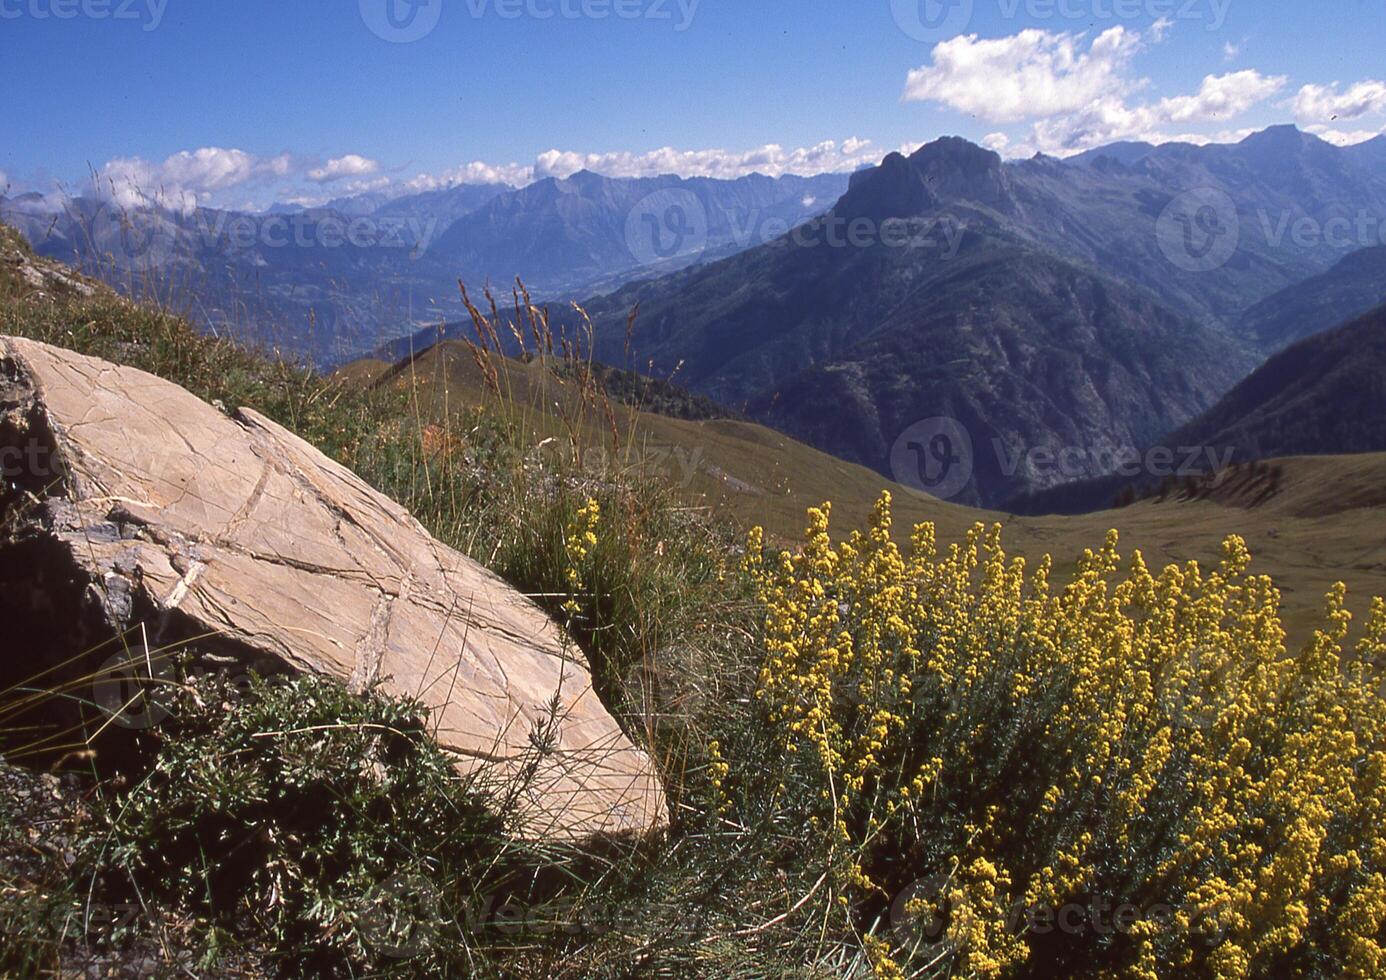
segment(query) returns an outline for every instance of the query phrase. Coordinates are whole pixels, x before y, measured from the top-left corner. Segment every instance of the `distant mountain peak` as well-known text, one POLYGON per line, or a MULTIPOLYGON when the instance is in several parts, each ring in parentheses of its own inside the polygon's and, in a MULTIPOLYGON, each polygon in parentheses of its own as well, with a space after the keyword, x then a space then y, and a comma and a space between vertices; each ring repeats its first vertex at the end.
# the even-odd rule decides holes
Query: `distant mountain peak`
POLYGON ((1269 127, 1246 137, 1238 144, 1245 148, 1281 152, 1289 152, 1299 149, 1311 147, 1332 147, 1327 142, 1315 135, 1304 131, 1294 124, 1281 124, 1269 127))
POLYGON ((841 216, 851 218, 864 217, 880 221, 892 218, 919 214, 938 205, 939 198, 910 159, 897 152, 892 152, 874 169, 858 172, 852 176, 847 194, 839 201, 835 211, 841 216))
POLYGON ((927 143, 907 158, 898 152, 889 153, 877 167, 853 174, 847 194, 836 209, 840 214, 851 217, 863 216, 878 220, 916 215, 935 209, 950 201, 972 201, 1008 210, 1012 202, 1009 177, 1000 155, 960 137, 947 136, 927 143))
POLYGON ((1100 169, 1114 165, 1122 167, 1131 167, 1158 149, 1155 144, 1142 141, 1119 141, 1090 149, 1066 158, 1065 163, 1071 165, 1088 165, 1100 169))
POLYGON ((957 137, 944 137, 922 147, 910 157, 910 164, 923 178, 931 190, 943 201, 961 200, 982 203, 1008 211, 1012 204, 1010 180, 1002 159, 998 153, 957 137))
POLYGON ((1301 137, 1307 134, 1294 123, 1284 123, 1271 125, 1244 138, 1242 142, 1254 141, 1259 139, 1274 138, 1301 137))
POLYGON ((584 168, 568 176, 564 181, 578 187, 597 187, 606 183, 607 178, 591 170, 584 168))
POLYGON ((999 171, 1003 164, 999 154, 975 144, 961 137, 946 136, 921 146, 910 158, 910 162, 925 172, 942 172, 959 173, 966 176, 977 176, 990 171, 999 171))

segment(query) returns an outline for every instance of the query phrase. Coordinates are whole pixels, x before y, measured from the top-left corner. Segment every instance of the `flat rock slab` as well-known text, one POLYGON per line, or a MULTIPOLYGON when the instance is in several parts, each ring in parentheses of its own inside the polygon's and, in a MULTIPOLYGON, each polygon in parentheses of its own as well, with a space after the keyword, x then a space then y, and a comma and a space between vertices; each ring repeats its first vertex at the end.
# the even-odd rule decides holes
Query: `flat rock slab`
POLYGON ((56 543, 113 631, 145 626, 154 647, 201 638, 248 662, 335 678, 360 691, 376 686, 387 693, 414 697, 430 707, 441 745, 458 756, 461 770, 505 774, 538 764, 514 816, 527 837, 566 838, 652 830, 664 821, 664 797, 649 757, 627 738, 596 696, 584 656, 539 608, 488 570, 432 538, 406 510, 292 433, 248 408, 229 416, 169 382, 136 370, 23 339, 0 337, 0 426, 9 442, 44 443, 53 475, 35 495, 43 501, 30 532, 56 543), (551 723, 557 735, 539 752, 535 735, 551 723))

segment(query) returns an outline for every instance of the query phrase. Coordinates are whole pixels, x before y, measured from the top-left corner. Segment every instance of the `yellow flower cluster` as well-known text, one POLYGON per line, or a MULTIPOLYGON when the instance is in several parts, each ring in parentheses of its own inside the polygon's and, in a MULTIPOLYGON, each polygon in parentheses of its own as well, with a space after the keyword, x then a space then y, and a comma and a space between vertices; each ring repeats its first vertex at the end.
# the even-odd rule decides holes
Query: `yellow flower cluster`
POLYGON ((828 534, 829 506, 811 510, 803 549, 766 558, 759 531, 751 536, 746 563, 764 606, 765 655, 756 692, 812 825, 827 830, 836 891, 875 916, 911 881, 942 875, 949 883, 935 904, 948 924, 937 939, 914 949, 873 937, 866 951, 881 977, 897 975, 905 964, 931 964, 932 975, 1001 976, 1054 951, 1057 944, 1036 942, 1036 913, 1100 900, 1134 909, 1114 938, 1091 929, 1065 938, 1097 972, 1147 979, 1179 972, 1223 978, 1296 975, 1308 964, 1332 976, 1386 977, 1386 714, 1376 671, 1386 665, 1386 604, 1377 599, 1361 640, 1350 650, 1345 588, 1329 593, 1325 624, 1301 652, 1289 654, 1279 616, 1279 593, 1267 577, 1252 574, 1246 544, 1231 536, 1215 569, 1191 562, 1151 572, 1138 552, 1123 562, 1114 531, 1100 550, 1085 552, 1069 585, 1051 588, 1048 558, 1032 570, 1002 549, 1000 528, 979 526, 940 556, 931 525, 915 527, 907 553, 892 543, 889 494, 881 496, 867 529, 835 545, 828 534))
POLYGON ((720 742, 712 739, 707 746, 709 759, 708 770, 708 779, 716 809, 719 815, 727 813, 731 808, 731 801, 727 795, 724 787, 731 768, 722 753, 720 742))
POLYGON ((575 615, 581 610, 575 594, 582 588, 582 571, 589 555, 597 544, 596 530, 599 524, 601 513, 600 503, 592 498, 588 498, 584 505, 577 511, 565 530, 564 543, 568 561, 565 573, 571 594, 564 604, 563 609, 571 615, 575 615))

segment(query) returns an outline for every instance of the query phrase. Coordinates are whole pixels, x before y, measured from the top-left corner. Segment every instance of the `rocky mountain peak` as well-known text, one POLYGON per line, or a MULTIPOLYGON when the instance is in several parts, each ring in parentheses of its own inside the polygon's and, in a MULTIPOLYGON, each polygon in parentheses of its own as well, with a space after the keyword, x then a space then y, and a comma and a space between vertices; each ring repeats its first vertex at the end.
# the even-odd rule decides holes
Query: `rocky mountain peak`
POLYGON ((1000 155, 959 137, 943 137, 921 147, 907 158, 899 153, 890 153, 877 168, 855 174, 849 192, 837 210, 852 217, 864 216, 880 220, 920 214, 954 201, 980 203, 1006 210, 1011 210, 1010 180, 1000 155))

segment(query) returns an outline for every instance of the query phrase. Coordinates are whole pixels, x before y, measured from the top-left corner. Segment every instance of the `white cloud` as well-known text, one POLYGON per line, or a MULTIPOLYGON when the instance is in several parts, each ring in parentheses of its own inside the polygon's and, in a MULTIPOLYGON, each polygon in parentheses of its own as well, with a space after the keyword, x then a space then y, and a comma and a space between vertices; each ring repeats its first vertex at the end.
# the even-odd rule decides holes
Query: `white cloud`
POLYGON ((934 46, 931 64, 909 72, 903 100, 936 102, 956 110, 996 122, 1012 122, 1076 111, 1098 100, 1126 94, 1142 84, 1125 76, 1128 65, 1142 46, 1141 36, 1118 25, 1103 32, 1083 51, 1084 35, 1029 29, 1008 37, 982 40, 977 34, 962 35, 934 46))
POLYGON ((280 177, 287 176, 292 170, 294 165, 292 156, 287 153, 264 161, 261 165, 266 173, 280 177))
POLYGON ((382 175, 375 177, 353 180, 334 188, 333 193, 335 197, 348 196, 387 190, 397 186, 392 177, 382 175))
POLYGON ((1023 147, 1028 152, 1040 151, 1062 156, 1121 140, 1133 140, 1157 143, 1178 141, 1200 143, 1228 141, 1229 132, 1214 135, 1171 132, 1170 127, 1234 119, 1283 89, 1286 79, 1280 76, 1267 77, 1252 69, 1227 75, 1206 77, 1196 94, 1162 99, 1153 103, 1131 106, 1119 97, 1102 98, 1076 112, 1038 121, 1034 124, 1030 139, 1023 147))
POLYGON ((1338 82, 1327 85, 1308 84, 1302 87, 1290 104, 1296 116, 1302 121, 1308 123, 1325 123, 1337 120, 1354 120, 1366 115, 1386 111, 1386 82, 1374 80, 1363 80, 1342 91, 1338 82))
MULTIPOLYGON (((111 159, 99 170, 99 194, 127 208, 153 203, 185 211, 196 206, 228 205, 244 207, 247 200, 261 200, 260 208, 274 200, 314 207, 334 198, 375 191, 398 195, 441 189, 462 184, 504 184, 521 187, 549 177, 567 177, 585 168, 612 177, 644 177, 668 174, 732 179, 756 172, 772 176, 850 171, 876 163, 885 153, 869 140, 852 137, 841 140, 827 140, 808 147, 784 147, 775 143, 744 151, 716 149, 686 150, 669 147, 649 151, 591 153, 554 149, 538 154, 532 164, 469 162, 441 172, 420 174, 406 179, 375 160, 354 154, 312 163, 290 154, 262 158, 240 150, 211 147, 177 153, 160 163, 134 157, 111 159)), ((914 143, 899 148, 906 155, 918 147, 914 143)))
POLYGON ((374 174, 381 168, 377 161, 355 154, 347 155, 329 160, 325 166, 309 170, 307 174, 308 179, 317 183, 328 183, 352 177, 359 177, 374 174))
MULTIPOLYGON (((653 151, 589 153, 552 149, 538 154, 532 164, 471 162, 437 173, 421 173, 404 181, 383 175, 351 182, 333 190, 333 197, 379 189, 400 195, 443 189, 461 184, 503 184, 522 187, 546 178, 566 178, 584 169, 613 177, 646 177, 672 174, 684 177, 701 176, 732 179, 756 172, 772 176, 788 174, 813 175, 830 172, 845 172, 876 163, 885 154, 871 141, 851 136, 841 141, 828 140, 809 147, 787 148, 772 143, 752 150, 735 152, 719 149, 687 150, 665 147, 653 151)), ((278 200, 310 206, 325 203, 328 196, 282 189, 278 200)), ((923 144, 907 144, 899 149, 907 155, 923 144)), ((319 169, 307 173, 311 181, 319 169)))
POLYGON ((183 151, 169 157, 162 166, 163 178, 177 185, 214 191, 242 184, 253 176, 257 161, 252 155, 236 149, 204 148, 191 152, 183 151))
POLYGON ((1244 70, 1224 75, 1205 77, 1197 94, 1163 99, 1152 108, 1153 118, 1162 123, 1181 123, 1211 120, 1240 115, 1256 105, 1268 99, 1282 89, 1288 80, 1285 76, 1265 76, 1254 70, 1244 70))
POLYGON ((417 193, 441 189, 462 184, 507 184, 513 186, 522 186, 533 181, 533 168, 513 163, 495 166, 479 161, 474 161, 438 174, 420 174, 398 186, 402 192, 417 193))
POLYGON ((206 147, 191 151, 181 151, 170 156, 161 163, 152 163, 139 157, 116 158, 105 163, 97 175, 97 194, 122 206, 130 207, 153 203, 169 208, 185 210, 207 202, 213 194, 280 174, 287 166, 287 157, 262 159, 238 149, 206 147))
POLYGON ((787 149, 777 144, 769 144, 749 151, 731 152, 721 149, 683 150, 667 147, 644 153, 579 153, 554 149, 538 155, 532 173, 533 179, 568 176, 585 169, 613 177, 644 177, 673 174, 685 177, 697 176, 732 179, 754 173, 775 177, 787 174, 807 175, 852 170, 865 163, 876 163, 881 155, 870 141, 853 137, 840 142, 828 140, 809 147, 787 149))
POLYGON ((1307 131, 1334 145, 1341 146, 1355 145, 1375 138, 1381 135, 1386 131, 1361 130, 1343 131, 1328 126, 1314 125, 1307 127, 1307 131))
POLYGON ((1229 41, 1225 43, 1223 49, 1224 61, 1229 62, 1235 61, 1241 55, 1242 46, 1239 44, 1235 44, 1229 41))
POLYGON ((1028 29, 1010 37, 982 40, 976 35, 960 36, 934 47, 931 64, 908 73, 905 101, 929 101, 997 123, 1032 121, 1030 134, 1022 139, 1009 132, 991 133, 982 140, 987 146, 1009 156, 1027 156, 1039 152, 1066 155, 1117 140, 1167 142, 1174 138, 1210 141, 1211 136, 1171 137, 1171 131, 1197 124, 1230 121, 1281 92, 1289 79, 1250 69, 1205 77, 1195 93, 1136 103, 1132 97, 1149 85, 1134 72, 1133 61, 1150 40, 1157 43, 1168 33, 1169 25, 1155 24, 1145 36, 1116 26, 1088 40, 1089 35, 1028 29))
POLYGON ((7 175, 4 171, 0 171, 0 193, 5 193, 9 188, 9 179, 7 175))

